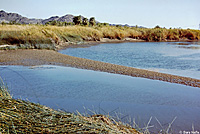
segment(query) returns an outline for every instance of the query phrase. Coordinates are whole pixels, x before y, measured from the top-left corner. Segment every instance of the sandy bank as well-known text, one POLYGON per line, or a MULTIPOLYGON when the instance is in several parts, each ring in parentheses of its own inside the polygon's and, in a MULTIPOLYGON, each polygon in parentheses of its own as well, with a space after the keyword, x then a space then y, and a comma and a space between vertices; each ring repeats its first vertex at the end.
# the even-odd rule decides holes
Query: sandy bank
POLYGON ((43 64, 50 65, 58 65, 67 66, 85 69, 103 71, 101 72, 106 72, 119 74, 132 76, 135 77, 140 77, 168 82, 182 84, 189 86, 198 87, 200 88, 200 80, 191 78, 167 74, 156 72, 140 69, 118 65, 96 61, 91 60, 87 59, 79 58, 62 54, 59 53, 55 51, 49 50, 13 50, 7 51, 1 50, 0 53, 0 65, 23 65, 27 66, 40 65, 45 65, 43 64))

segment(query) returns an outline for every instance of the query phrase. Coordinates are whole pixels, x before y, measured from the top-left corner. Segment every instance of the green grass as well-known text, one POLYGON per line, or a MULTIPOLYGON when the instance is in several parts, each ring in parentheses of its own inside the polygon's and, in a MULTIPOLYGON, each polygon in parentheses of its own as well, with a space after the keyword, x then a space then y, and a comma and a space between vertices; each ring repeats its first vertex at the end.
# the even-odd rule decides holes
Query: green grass
MULTIPOLYGON (((20 46, 20 44, 29 44, 29 47, 22 46, 25 48, 37 48, 34 44, 53 44, 53 46, 50 46, 49 49, 54 49, 55 46, 64 43, 88 41, 99 41, 103 38, 115 39, 122 40, 126 38, 140 39, 146 41, 177 41, 181 40, 196 41, 200 39, 200 30, 180 29, 175 29, 153 28, 149 29, 145 28, 142 28, 114 26, 96 26, 92 27, 86 26, 54 26, 34 25, 0 25, 0 45, 6 44, 11 45, 15 45, 20 46)), ((43 49, 43 46, 40 46, 39 49, 43 49)))

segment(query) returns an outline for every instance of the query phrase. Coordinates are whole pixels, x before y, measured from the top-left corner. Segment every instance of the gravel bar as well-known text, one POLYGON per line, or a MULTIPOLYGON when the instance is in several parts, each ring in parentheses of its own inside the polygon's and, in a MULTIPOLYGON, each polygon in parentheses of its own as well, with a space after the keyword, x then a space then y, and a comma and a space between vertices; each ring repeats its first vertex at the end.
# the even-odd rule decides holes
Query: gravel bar
POLYGON ((194 87, 199 87, 200 89, 200 80, 192 78, 179 76, 168 74, 157 72, 129 67, 113 64, 97 61, 81 58, 71 56, 62 54, 52 50, 38 50, 35 49, 31 50, 1 50, 0 53, 0 65, 22 65, 26 66, 43 65, 58 65, 63 66, 74 67, 84 69, 99 71, 118 74, 126 75, 136 77, 148 78, 149 79, 158 80, 172 83, 176 83, 194 87))

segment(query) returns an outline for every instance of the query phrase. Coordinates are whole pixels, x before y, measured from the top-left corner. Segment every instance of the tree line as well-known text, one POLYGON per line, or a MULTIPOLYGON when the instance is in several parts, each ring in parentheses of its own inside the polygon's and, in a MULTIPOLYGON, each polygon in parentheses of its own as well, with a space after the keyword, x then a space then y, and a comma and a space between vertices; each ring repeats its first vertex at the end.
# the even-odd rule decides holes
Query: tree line
MULTIPOLYGON (((81 15, 77 16, 74 16, 73 18, 73 22, 66 22, 65 20, 65 22, 53 20, 53 21, 46 22, 45 25, 52 25, 61 26, 76 25, 91 26, 95 26, 96 24, 96 22, 95 17, 91 17, 89 20, 86 18, 81 17, 81 15)), ((0 23, 3 25, 7 25, 5 24, 14 25, 20 25, 20 23, 18 23, 15 21, 11 21, 8 23, 7 23, 3 21, 3 22, 0 23)), ((36 23, 39 24, 41 23, 36 23)))
POLYGON ((73 23, 76 25, 81 25, 81 24, 86 26, 89 25, 93 26, 97 24, 96 23, 95 17, 91 17, 89 20, 89 22, 87 18, 85 18, 81 19, 83 18, 79 15, 80 16, 75 16, 73 19, 73 23))
POLYGON ((96 25, 96 22, 95 17, 91 17, 89 20, 86 18, 82 18, 80 14, 79 16, 74 16, 73 18, 73 22, 65 22, 57 21, 53 20, 55 21, 50 21, 44 24, 47 25, 55 25, 60 26, 75 25, 79 25, 88 26, 92 26, 96 25))

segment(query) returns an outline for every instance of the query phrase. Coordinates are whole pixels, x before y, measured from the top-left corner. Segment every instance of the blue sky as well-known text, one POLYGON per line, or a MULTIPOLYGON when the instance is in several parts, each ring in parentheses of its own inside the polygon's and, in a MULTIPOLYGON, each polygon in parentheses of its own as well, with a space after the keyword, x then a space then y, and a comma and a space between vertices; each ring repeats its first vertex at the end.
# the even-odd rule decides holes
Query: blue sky
POLYGON ((148 27, 154 27, 157 25, 168 28, 170 27, 175 28, 181 27, 184 28, 189 28, 198 29, 200 22, 200 0, 0 0, 0 10, 4 10, 8 12, 15 12, 20 14, 29 18, 48 18, 51 16, 62 16, 68 14, 78 15, 82 15, 89 18, 94 16, 97 20, 101 22, 105 22, 117 24, 121 24, 138 25, 148 27))

